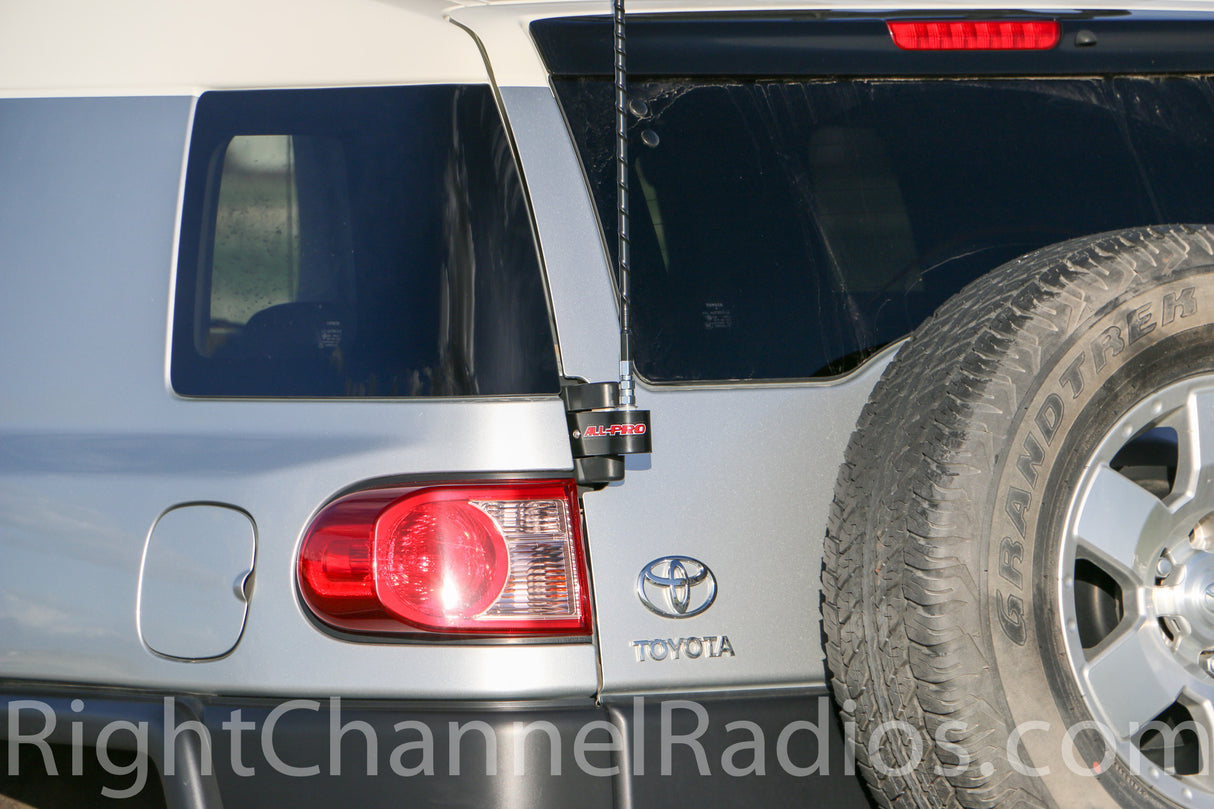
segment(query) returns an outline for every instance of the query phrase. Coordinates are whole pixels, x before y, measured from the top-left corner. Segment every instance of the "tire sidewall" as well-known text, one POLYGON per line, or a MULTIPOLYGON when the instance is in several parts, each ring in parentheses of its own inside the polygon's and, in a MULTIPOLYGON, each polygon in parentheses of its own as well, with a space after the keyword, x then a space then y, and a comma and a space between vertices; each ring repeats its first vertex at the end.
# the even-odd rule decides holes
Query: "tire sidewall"
POLYGON ((1210 345, 1209 328, 1214 320, 1214 267, 1198 266, 1135 280, 1125 292, 1103 288, 1090 277, 1085 306, 1061 306, 1059 331, 1021 344, 1027 390, 1004 434, 1011 437, 995 450, 994 483, 987 506, 989 517, 979 574, 984 597, 983 633, 992 646, 999 685, 1009 710, 1006 756, 1011 769, 1038 779, 1056 806, 1170 806, 1118 761, 1107 758, 1094 730, 1076 733, 1081 727, 1093 728, 1094 718, 1084 703, 1067 658, 1059 609, 1063 526, 1087 457, 1114 422, 1127 410, 1161 386, 1201 371, 1170 359, 1182 345, 1210 345))

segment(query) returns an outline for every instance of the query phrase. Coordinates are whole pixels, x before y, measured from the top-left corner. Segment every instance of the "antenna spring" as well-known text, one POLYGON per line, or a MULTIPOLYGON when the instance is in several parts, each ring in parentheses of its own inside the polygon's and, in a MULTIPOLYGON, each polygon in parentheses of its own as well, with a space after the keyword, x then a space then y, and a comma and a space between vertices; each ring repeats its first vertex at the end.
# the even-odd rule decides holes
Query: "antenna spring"
POLYGON ((629 203, 629 179, 626 52, 624 0, 613 0, 615 57, 614 65, 616 129, 618 262, 617 277, 619 296, 620 336, 620 370, 619 393, 620 405, 627 408, 635 405, 633 370, 631 322, 629 203))

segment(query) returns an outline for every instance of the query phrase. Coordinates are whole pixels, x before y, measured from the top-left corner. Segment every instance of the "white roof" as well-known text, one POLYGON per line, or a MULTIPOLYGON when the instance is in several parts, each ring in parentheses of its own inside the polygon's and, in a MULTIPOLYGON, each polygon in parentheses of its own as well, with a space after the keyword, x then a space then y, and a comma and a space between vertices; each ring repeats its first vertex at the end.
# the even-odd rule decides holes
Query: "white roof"
POLYGON ((0 95, 29 95, 191 93, 208 89, 487 81, 486 69, 474 40, 444 17, 448 0, 104 0, 0 0, 0 95))
MULTIPOLYGON (((0 0, 0 95, 176 94, 223 88, 291 87, 488 81, 488 75, 476 40, 459 26, 467 26, 484 45, 499 85, 546 85, 547 78, 526 30, 530 21, 541 17, 610 14, 610 0, 109 0, 0 0)), ((683 11, 831 9, 868 11, 1009 8, 1007 0, 938 0, 896 4, 874 0, 767 0, 758 3, 735 0, 628 0, 630 14, 683 11)), ((1214 12, 1214 0, 1088 0, 1082 8, 1214 12)), ((1077 4, 1063 0, 1037 0, 1027 5, 1036 10, 1074 10, 1077 4)))

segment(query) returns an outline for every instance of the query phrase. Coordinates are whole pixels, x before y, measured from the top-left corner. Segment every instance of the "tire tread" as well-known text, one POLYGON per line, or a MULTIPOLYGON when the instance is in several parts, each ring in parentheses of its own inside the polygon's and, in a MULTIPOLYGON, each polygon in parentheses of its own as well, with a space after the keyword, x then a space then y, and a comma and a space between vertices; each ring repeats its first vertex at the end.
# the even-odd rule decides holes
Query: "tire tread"
POLYGON ((825 540, 822 609, 828 667, 844 721, 856 730, 856 757, 882 807, 946 807, 1047 806, 1039 786, 1010 768, 1005 751, 1008 719, 991 653, 981 641, 981 589, 977 577, 984 480, 995 464, 999 441, 1048 350, 1107 302, 1182 265, 1193 247, 1214 258, 1214 232, 1188 226, 1166 226, 1094 235, 1047 247, 1004 265, 966 287, 921 326, 889 365, 860 416, 839 472, 825 540), (863 740, 884 722, 906 722, 924 733, 922 765, 905 774, 883 772, 913 759, 911 746, 901 738, 875 762, 863 740), (926 743, 938 737, 962 748, 969 759, 966 769, 945 774, 943 768, 960 762, 951 748, 926 743))

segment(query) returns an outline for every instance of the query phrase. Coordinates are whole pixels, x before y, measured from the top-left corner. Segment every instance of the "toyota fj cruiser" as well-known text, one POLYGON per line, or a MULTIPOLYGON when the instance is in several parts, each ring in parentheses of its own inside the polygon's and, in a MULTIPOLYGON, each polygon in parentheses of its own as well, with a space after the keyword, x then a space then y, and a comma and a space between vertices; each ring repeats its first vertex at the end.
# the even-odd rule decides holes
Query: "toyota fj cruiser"
POLYGON ((1029 11, 982 2, 635 2, 623 18, 604 0, 271 0, 206 2, 0 0, 0 796, 4 806, 573 806, 1214 807, 1214 229, 1214 112, 1214 2, 1036 2, 1029 11))

